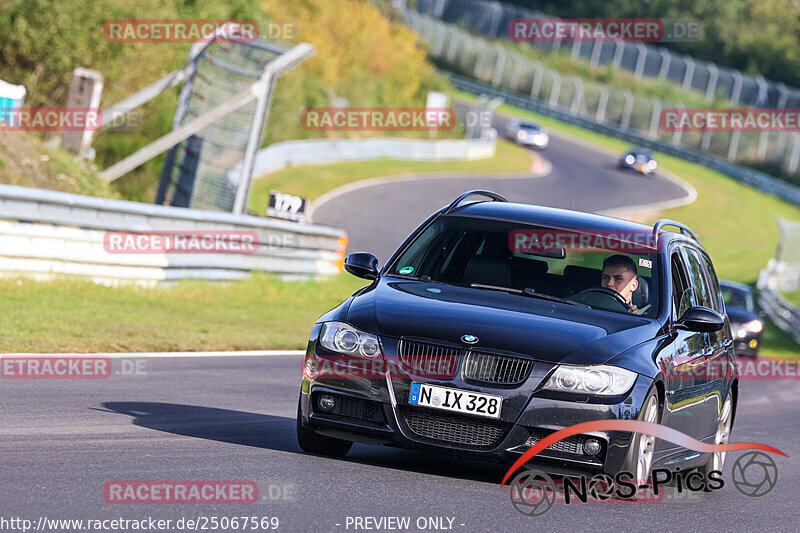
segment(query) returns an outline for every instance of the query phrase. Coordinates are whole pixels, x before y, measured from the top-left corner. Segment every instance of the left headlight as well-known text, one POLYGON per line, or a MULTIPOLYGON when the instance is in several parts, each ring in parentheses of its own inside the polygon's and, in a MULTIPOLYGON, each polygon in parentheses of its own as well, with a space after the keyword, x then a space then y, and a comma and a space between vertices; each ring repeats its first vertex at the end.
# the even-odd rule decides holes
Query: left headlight
POLYGON ((552 374, 544 387, 545 390, 604 396, 617 396, 629 392, 636 378, 636 373, 617 367, 605 365, 597 365, 595 366, 559 366, 552 374))
POLYGON ((329 350, 349 355, 358 355, 368 357, 377 357, 381 353, 379 340, 377 336, 359 330, 343 322, 328 322, 323 324, 320 333, 319 341, 322 346, 329 350))

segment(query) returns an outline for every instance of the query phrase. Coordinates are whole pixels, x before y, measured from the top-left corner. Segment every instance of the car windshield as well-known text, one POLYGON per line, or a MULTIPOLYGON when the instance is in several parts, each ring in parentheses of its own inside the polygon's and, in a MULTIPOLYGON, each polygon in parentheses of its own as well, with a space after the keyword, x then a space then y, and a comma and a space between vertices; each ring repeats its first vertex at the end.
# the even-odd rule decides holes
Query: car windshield
POLYGON ((528 123, 520 123, 518 128, 522 129, 534 131, 538 131, 540 130, 540 126, 536 124, 528 123))
POLYGON ((622 231, 611 228, 582 231, 574 229, 566 230, 502 221, 449 215, 439 217, 415 239, 388 269, 388 275, 488 290, 505 290, 526 297, 540 297, 546 299, 565 299, 597 309, 622 313, 631 313, 652 318, 657 316, 659 287, 656 252, 649 244, 650 233, 622 231), (616 290, 609 289, 609 280, 616 290))
POLYGON ((750 312, 754 312, 755 306, 752 293, 749 291, 726 285, 721 285, 721 291, 726 307, 734 307, 743 308, 750 312))

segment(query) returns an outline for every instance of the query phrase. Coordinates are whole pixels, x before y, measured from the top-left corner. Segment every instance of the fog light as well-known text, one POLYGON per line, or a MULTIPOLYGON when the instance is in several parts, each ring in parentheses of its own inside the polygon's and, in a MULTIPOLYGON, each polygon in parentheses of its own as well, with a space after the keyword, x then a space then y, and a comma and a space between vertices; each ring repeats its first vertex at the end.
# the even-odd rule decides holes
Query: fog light
POLYGON ((329 412, 333 410, 335 406, 335 401, 333 396, 326 394, 322 394, 318 399, 318 405, 322 411, 329 412))
POLYGON ((594 438, 589 438, 584 442, 583 447, 584 451, 587 455, 594 456, 599 454, 602 448, 600 441, 594 438))

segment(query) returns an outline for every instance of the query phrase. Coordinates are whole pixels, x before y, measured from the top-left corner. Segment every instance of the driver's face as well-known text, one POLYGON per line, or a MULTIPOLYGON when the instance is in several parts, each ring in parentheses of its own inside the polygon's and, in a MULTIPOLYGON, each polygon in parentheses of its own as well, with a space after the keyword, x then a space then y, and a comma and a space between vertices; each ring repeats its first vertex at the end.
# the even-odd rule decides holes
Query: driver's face
POLYGON ((602 277, 601 286, 615 291, 621 295, 629 305, 631 302, 631 296, 638 286, 637 276, 628 269, 623 266, 607 266, 602 271, 602 277))

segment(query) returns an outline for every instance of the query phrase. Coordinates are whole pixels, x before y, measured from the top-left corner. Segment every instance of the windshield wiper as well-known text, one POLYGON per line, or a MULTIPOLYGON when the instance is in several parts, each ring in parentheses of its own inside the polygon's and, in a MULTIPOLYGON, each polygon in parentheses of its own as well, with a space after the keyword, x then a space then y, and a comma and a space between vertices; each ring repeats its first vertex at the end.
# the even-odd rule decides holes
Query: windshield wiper
POLYGON ((565 299, 558 297, 536 292, 530 288, 526 288, 522 290, 506 287, 474 283, 469 286, 475 288, 505 292, 507 292, 540 299, 573 305, 588 308, 592 308, 589 305, 565 299))
POLYGON ((587 308, 591 308, 590 305, 546 294, 542 293, 537 293, 531 288, 525 288, 521 293, 527 296, 568 304, 582 307, 587 308))

